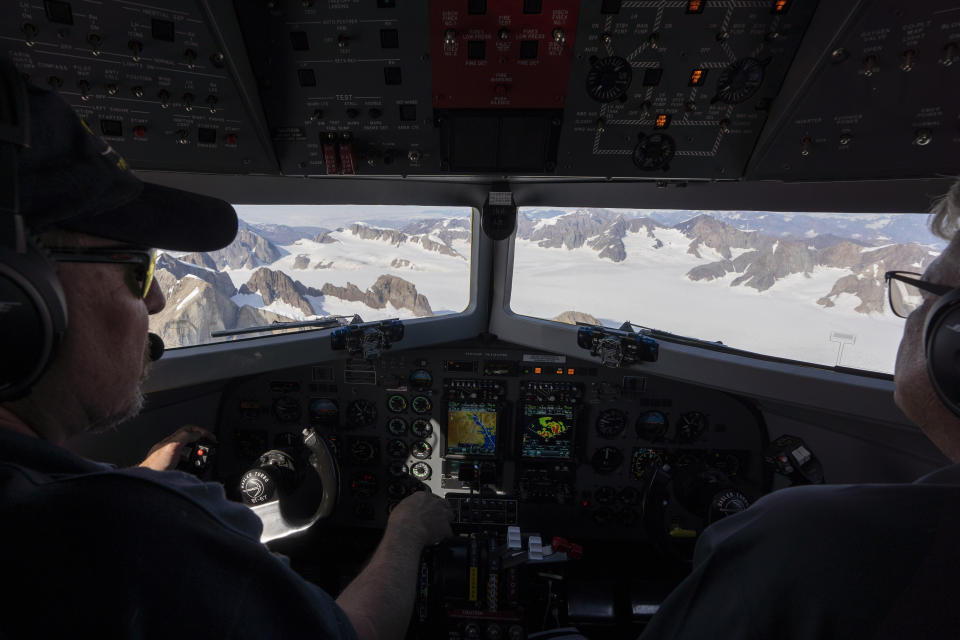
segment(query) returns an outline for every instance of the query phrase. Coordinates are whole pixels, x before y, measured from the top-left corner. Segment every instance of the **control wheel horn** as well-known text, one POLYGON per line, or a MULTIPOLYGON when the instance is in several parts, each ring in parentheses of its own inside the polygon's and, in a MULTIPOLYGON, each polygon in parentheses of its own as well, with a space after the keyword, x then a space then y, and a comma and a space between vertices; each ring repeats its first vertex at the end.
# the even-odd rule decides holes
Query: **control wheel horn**
POLYGON ((264 525, 260 540, 264 543, 304 531, 333 513, 339 493, 340 478, 335 459, 325 441, 313 429, 304 429, 303 434, 303 448, 293 453, 282 450, 269 450, 259 458, 255 467, 243 474, 239 487, 243 502, 259 517, 264 525))

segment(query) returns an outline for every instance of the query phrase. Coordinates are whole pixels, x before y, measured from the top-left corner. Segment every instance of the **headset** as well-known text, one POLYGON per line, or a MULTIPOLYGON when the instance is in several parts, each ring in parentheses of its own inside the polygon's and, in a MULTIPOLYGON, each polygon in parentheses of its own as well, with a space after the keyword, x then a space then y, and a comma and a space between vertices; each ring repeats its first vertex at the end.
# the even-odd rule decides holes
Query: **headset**
POLYGON ((954 414, 960 417, 960 287, 942 296, 933 306, 927 315, 923 334, 924 350, 928 375, 939 398, 954 414))
POLYGON ((0 56, 0 402, 26 396, 32 386, 52 362, 67 327, 67 307, 62 287, 58 278, 55 264, 44 252, 38 240, 30 235, 19 209, 18 155, 21 148, 29 145, 29 105, 25 81, 8 59, 0 56))

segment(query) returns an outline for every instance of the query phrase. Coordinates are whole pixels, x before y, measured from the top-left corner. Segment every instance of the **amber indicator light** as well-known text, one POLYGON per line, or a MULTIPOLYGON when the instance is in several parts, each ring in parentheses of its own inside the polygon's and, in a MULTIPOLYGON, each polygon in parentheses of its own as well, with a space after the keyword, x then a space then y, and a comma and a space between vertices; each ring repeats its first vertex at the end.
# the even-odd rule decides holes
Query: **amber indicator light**
POLYGON ((695 69, 691 71, 689 79, 689 86, 697 87, 702 85, 705 81, 707 73, 706 69, 695 69))
POLYGON ((657 114, 655 121, 655 129, 664 129, 668 127, 672 117, 668 114, 657 114))
POLYGON ((792 0, 775 0, 772 9, 772 13, 778 15, 785 14, 789 10, 792 0))
POLYGON ((697 14, 702 13, 706 5, 706 0, 688 0, 687 5, 686 13, 691 14, 697 14))

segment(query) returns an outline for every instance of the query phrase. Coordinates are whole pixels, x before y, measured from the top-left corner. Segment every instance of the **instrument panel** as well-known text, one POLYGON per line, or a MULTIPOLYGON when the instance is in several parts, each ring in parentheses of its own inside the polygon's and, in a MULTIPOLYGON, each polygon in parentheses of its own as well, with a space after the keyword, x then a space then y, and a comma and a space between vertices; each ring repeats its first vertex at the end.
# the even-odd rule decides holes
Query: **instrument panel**
POLYGON ((571 538, 636 539, 661 533, 671 539, 689 538, 726 513, 739 510, 770 489, 761 454, 769 442, 761 416, 747 401, 728 394, 518 347, 463 345, 407 352, 390 351, 377 361, 341 360, 269 373, 235 382, 223 395, 218 426, 219 449, 217 476, 238 499, 237 479, 267 450, 295 447, 307 427, 324 437, 338 461, 341 476, 339 501, 329 523, 341 526, 383 528, 390 510, 408 493, 426 488, 447 498, 457 513, 457 525, 464 531, 517 525, 571 538))
POLYGON ((627 178, 654 180, 760 180, 859 179, 956 174, 958 152, 956 75, 960 66, 960 23, 949 0, 908 4, 895 0, 852 0, 838 4, 808 0, 550 0, 433 0, 429 2, 284 0, 253 2, 175 0, 159 3, 46 0, 42 3, 6 3, 0 11, 0 49, 31 82, 57 91, 137 169, 300 176, 422 176, 467 175, 627 178))

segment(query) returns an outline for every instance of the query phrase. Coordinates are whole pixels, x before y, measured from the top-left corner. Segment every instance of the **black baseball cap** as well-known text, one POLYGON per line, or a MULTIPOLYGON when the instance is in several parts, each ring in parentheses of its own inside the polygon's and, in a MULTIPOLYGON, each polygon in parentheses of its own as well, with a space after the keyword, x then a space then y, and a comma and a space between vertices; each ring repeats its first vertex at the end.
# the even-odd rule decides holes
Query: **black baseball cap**
POLYGON ((28 85, 30 127, 29 146, 21 150, 19 159, 20 211, 28 228, 35 233, 57 228, 81 232, 139 246, 188 251, 209 251, 219 249, 231 243, 236 235, 238 222, 236 212, 230 204, 222 200, 141 181, 132 172, 123 158, 109 143, 99 136, 54 92, 28 85))

